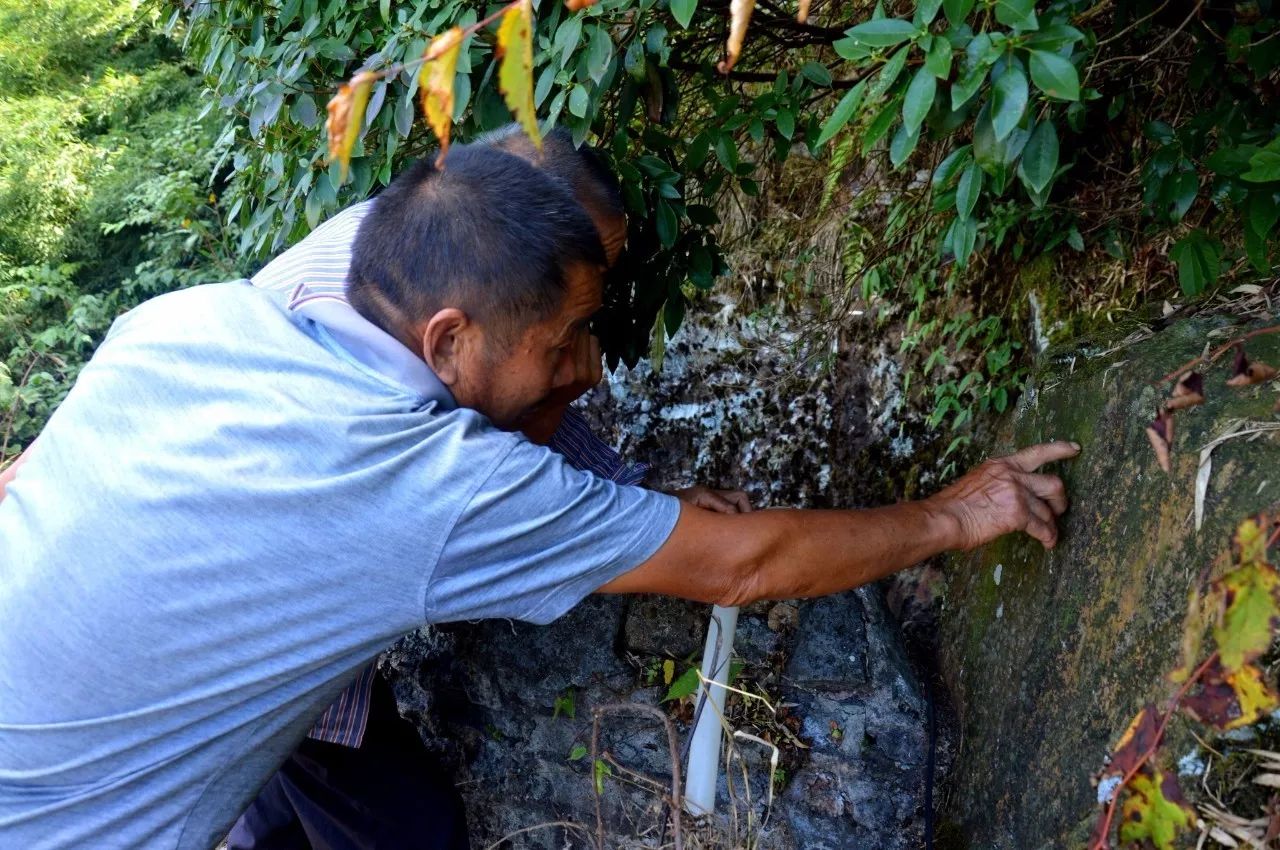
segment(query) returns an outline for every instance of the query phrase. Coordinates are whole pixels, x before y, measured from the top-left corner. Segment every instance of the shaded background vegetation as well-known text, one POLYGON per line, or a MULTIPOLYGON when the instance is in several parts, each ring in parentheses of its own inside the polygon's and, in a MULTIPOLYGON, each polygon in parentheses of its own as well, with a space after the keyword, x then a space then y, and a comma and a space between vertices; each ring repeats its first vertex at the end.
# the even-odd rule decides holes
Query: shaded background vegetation
MULTIPOLYGON (((630 280, 612 290, 603 341, 616 361, 660 354, 690 305, 715 286, 741 292, 746 310, 805 308, 836 344, 858 333, 889 341, 926 426, 947 450, 962 446, 977 418, 1006 409, 1018 392, 1031 352, 1045 342, 1135 314, 1273 278, 1277 177, 1277 19, 1270 1, 1182 3, 1148 0, 906 0, 879 4, 814 2, 808 23, 797 24, 791 7, 760 0, 739 65, 727 79, 713 71, 727 31, 724 0, 606 0, 580 13, 543 0, 537 9, 533 79, 539 115, 610 152, 632 211, 630 280)), ((297 239, 338 208, 375 192, 409 159, 434 147, 414 107, 417 79, 408 69, 375 88, 346 186, 324 160, 323 107, 337 83, 361 68, 414 60, 433 35, 493 10, 457 0, 229 0, 217 3, 20 3, 0 2, 0 107, 12 130, 0 143, 0 335, 4 458, 31 440, 117 312, 164 289, 241 274, 297 239)), ((491 31, 469 37, 455 82, 459 139, 511 120, 495 86, 491 31)))

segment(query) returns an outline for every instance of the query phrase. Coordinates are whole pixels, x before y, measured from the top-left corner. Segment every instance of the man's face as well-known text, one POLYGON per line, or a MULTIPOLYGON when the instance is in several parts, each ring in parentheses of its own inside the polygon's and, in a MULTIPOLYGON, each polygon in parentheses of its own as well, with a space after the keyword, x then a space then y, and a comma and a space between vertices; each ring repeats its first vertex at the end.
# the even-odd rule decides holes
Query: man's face
POLYGON ((530 326, 515 340, 499 340, 487 333, 481 344, 470 349, 475 354, 459 365, 458 382, 451 388, 458 404, 484 413, 500 428, 512 430, 561 390, 573 383, 577 377, 580 346, 588 335, 590 318, 602 307, 603 268, 579 264, 568 270, 565 296, 557 313, 548 319, 530 326))

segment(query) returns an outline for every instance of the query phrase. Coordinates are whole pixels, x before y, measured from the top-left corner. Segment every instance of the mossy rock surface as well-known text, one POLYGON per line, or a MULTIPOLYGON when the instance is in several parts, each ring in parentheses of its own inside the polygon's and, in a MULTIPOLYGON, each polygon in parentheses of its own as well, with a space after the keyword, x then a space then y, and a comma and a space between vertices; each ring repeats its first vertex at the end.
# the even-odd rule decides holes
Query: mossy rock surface
MULTIPOLYGON (((1178 320, 1151 334, 1093 339, 1048 352, 1018 409, 1003 425, 993 453, 1049 439, 1074 439, 1084 446, 1080 458, 1058 465, 1073 501, 1056 550, 1047 552, 1025 535, 1012 536, 951 562, 942 617, 942 664, 961 716, 963 739, 957 765, 946 786, 943 818, 950 845, 975 850, 1031 850, 1084 847, 1098 806, 1091 780, 1112 744, 1145 701, 1164 702, 1172 688, 1163 676, 1178 664, 1188 593, 1215 558, 1228 550, 1232 533, 1240 519, 1280 502, 1280 434, 1230 440, 1215 449, 1202 526, 1197 533, 1193 513, 1199 450, 1238 421, 1275 423, 1276 384, 1236 389, 1223 386, 1232 371, 1230 353, 1205 370, 1207 403, 1177 414, 1171 475, 1160 470, 1143 429, 1170 388, 1151 382, 1202 352, 1267 323, 1242 324, 1225 316, 1178 320)), ((1247 346, 1250 357, 1280 366, 1280 334, 1255 337, 1247 346)), ((1179 756, 1191 741, 1186 723, 1174 723, 1167 752, 1179 756)))

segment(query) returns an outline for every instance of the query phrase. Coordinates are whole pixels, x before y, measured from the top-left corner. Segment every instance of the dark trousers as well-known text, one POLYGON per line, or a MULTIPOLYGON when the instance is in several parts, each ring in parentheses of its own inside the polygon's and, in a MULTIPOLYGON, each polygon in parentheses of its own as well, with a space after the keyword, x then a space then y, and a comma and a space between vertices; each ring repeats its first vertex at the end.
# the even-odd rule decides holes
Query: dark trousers
POLYGON ((228 838, 228 850, 458 850, 470 850, 465 815, 461 797, 440 767, 433 763, 412 726, 399 716, 389 687, 379 675, 374 682, 370 715, 361 748, 354 748, 306 739, 276 773, 237 822, 228 838))

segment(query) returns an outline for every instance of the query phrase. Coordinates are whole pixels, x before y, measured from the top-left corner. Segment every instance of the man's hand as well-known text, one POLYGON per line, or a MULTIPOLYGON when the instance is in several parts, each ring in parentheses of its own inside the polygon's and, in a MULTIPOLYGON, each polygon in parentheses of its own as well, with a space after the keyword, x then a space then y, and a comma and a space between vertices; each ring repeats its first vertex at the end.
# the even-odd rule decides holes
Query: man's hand
POLYGON ((749 498, 745 492, 738 490, 715 489, 700 485, 670 492, 680 500, 701 508, 724 514, 747 513, 752 510, 749 498))
POLYGON ((1048 548, 1053 548, 1057 541, 1056 518, 1067 509, 1068 504, 1063 483, 1057 476, 1037 473, 1039 467, 1047 463, 1076 456, 1080 450, 1079 444, 1061 441, 1030 446, 1009 456, 990 459, 926 501, 956 520, 958 536, 956 548, 973 549, 1007 533, 1025 531, 1048 548))

